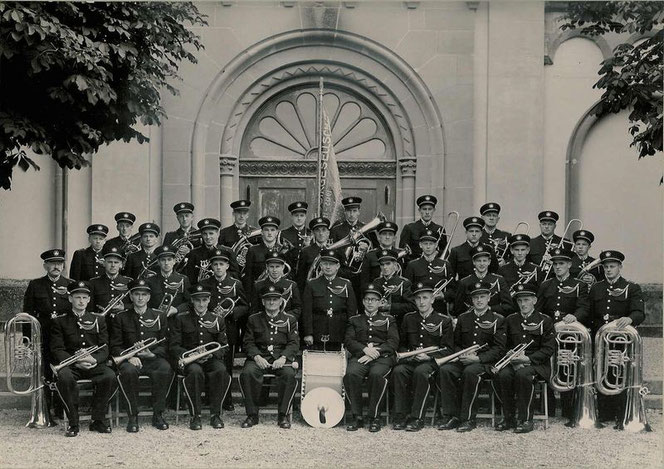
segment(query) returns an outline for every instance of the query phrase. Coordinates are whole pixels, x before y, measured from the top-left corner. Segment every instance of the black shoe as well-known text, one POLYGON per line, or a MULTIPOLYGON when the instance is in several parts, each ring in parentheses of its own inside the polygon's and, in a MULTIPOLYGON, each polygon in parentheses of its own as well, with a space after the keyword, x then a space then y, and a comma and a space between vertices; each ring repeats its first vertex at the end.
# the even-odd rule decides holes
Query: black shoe
POLYGON ((471 431, 476 428, 476 421, 474 420, 469 420, 462 423, 457 427, 456 431, 459 432, 467 432, 471 431))
POLYGON ((381 422, 380 418, 373 418, 370 423, 369 428, 368 427, 369 432, 379 432, 381 429, 381 422))
POLYGON ((363 419, 355 416, 353 416, 350 420, 346 427, 347 432, 348 431, 356 431, 364 426, 363 419))
POLYGON ((411 432, 416 432, 422 430, 424 427, 424 420, 422 419, 412 419, 406 426, 406 431, 411 432))
POLYGON ((99 433, 111 433, 112 430, 110 425, 105 421, 99 420, 95 420, 90 423, 89 428, 90 431, 95 431, 99 433))
POLYGON ((253 427, 253 426, 258 424, 259 421, 257 416, 247 416, 243 423, 241 424, 241 428, 248 428, 253 427))
POLYGON ((212 414, 210 421, 210 425, 212 428, 219 429, 224 428, 224 424, 219 414, 214 414, 213 416, 212 414))
POLYGON ((573 419, 569 419, 564 425, 569 428, 574 428, 578 425, 577 424, 573 419))
POLYGON ((233 412, 235 409, 235 407, 233 403, 231 402, 227 402, 229 403, 225 403, 222 405, 222 409, 229 412, 233 412))
POLYGON ((165 421, 161 413, 154 413, 152 419, 152 426, 160 430, 167 430, 169 427, 168 423, 165 421))
POLYGON ((126 431, 130 433, 136 433, 139 431, 139 427, 138 423, 137 416, 130 416, 129 415, 127 424, 126 431))
POLYGON ((514 430, 514 433, 528 433, 534 430, 534 425, 533 421, 525 421, 527 422, 522 422, 518 424, 514 430))
POLYGON ((291 423, 290 423, 287 415, 283 414, 279 414, 278 419, 278 426, 283 429, 290 429, 291 427, 291 423))
POLYGON ((622 431, 624 430, 624 426, 622 422, 616 422, 612 429, 622 431))
POLYGON ((443 423, 439 424, 438 429, 439 430, 451 430, 457 428, 460 424, 461 422, 459 418, 455 417, 452 417, 443 423))
POLYGON ((73 437, 78 436, 80 430, 78 425, 69 425, 66 430, 65 432, 65 436, 68 437, 73 437))
POLYGON ((392 427, 393 430, 397 430, 397 431, 406 429, 407 425, 410 422, 405 419, 406 418, 400 417, 396 417, 392 427))
POLYGON ((201 417, 197 415, 192 417, 190 423, 190 429, 193 430, 202 430, 201 417))
POLYGON ((504 418, 496 425, 495 430, 498 431, 505 431, 515 427, 515 421, 512 419, 506 418, 504 418))

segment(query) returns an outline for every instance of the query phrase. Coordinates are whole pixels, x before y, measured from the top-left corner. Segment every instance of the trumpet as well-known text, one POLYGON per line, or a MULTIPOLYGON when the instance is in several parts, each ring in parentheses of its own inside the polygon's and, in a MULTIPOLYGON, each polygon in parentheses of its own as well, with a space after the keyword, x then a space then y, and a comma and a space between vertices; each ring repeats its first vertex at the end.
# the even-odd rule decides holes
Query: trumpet
POLYGON ((217 316, 222 319, 227 317, 228 315, 232 313, 238 300, 239 299, 235 299, 228 297, 226 297, 217 304, 211 312, 213 315, 217 316), (227 300, 231 303, 229 307, 225 308, 223 305, 227 300))
POLYGON ((439 257, 439 259, 446 260, 449 255, 451 247, 451 242, 453 237, 455 233, 459 222, 460 216, 459 212, 455 211, 451 211, 448 215, 445 223, 443 227, 440 232, 439 239, 439 243, 442 236, 446 236, 447 242, 445 247, 439 257), (446 229, 449 223, 453 223, 452 228, 450 233, 448 235, 446 229))
POLYGON ((166 338, 162 338, 158 340, 155 338, 150 338, 139 341, 132 346, 126 349, 117 357, 112 357, 113 363, 117 366, 123 362, 133 357, 142 351, 150 348, 166 340, 166 338))
POLYGON ((73 355, 62 361, 57 365, 50 365, 52 371, 54 375, 57 375, 59 371, 63 368, 73 364, 91 355, 101 349, 106 347, 106 343, 101 345, 94 345, 90 347, 76 351, 73 355))
POLYGON ((523 354, 528 347, 535 342, 532 340, 527 343, 522 343, 518 345, 509 351, 507 353, 504 357, 491 367, 491 372, 496 375, 504 368, 509 364, 517 357, 523 354))
POLYGON ((467 348, 447 356, 435 359, 436 365, 441 366, 445 364, 457 361, 461 356, 468 354, 476 353, 488 347, 487 343, 480 345, 476 344, 467 348))
MULTIPOLYGON (((290 367, 294 369, 295 370, 299 369, 299 365, 298 362, 294 362, 290 363, 286 363, 282 366, 285 367, 290 367)), ((275 369, 273 366, 273 364, 270 364, 270 368, 275 369)))
POLYGON ((396 353, 396 357, 398 361, 415 356, 422 353, 426 354, 435 353, 444 349, 436 346, 431 346, 429 347, 421 348, 406 352, 396 353))
POLYGON ((121 303, 124 299, 131 292, 128 290, 117 296, 112 300, 107 305, 100 313, 92 312, 94 315, 103 317, 107 315, 115 306, 121 303))
MULTIPOLYGON (((548 245, 547 248, 539 266, 541 269, 546 271, 543 280, 547 280, 552 268, 553 263, 550 260, 550 255, 548 245)), ((566 226, 564 231, 558 244, 554 249, 558 249, 562 248, 566 240, 565 237, 570 229, 573 223, 579 223, 579 229, 583 229, 583 222, 578 219, 571 219, 566 226)))
POLYGON ((184 352, 181 357, 178 361, 178 365, 180 368, 184 368, 188 365, 210 355, 215 352, 220 350, 223 348, 228 347, 228 344, 222 345, 217 342, 208 342, 188 351, 184 352))
MULTIPOLYGON (((518 234, 519 227, 523 225, 524 226, 526 227, 526 231, 522 234, 528 235, 530 230, 530 224, 524 221, 520 221, 522 222, 518 222, 516 226, 513 234, 518 234)), ((508 242, 507 242, 504 249, 501 255, 497 257, 499 261, 503 261, 505 256, 508 251, 510 247, 510 243, 508 242)))

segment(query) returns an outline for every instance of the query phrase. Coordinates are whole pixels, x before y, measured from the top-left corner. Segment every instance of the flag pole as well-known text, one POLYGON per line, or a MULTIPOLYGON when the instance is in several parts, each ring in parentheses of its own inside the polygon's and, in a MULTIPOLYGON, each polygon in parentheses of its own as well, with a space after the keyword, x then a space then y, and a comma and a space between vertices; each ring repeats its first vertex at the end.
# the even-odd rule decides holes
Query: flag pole
POLYGON ((319 82, 319 92, 318 101, 319 105, 318 126, 318 147, 317 170, 317 216, 320 217, 321 215, 321 171, 322 151, 323 129, 323 78, 321 76, 319 82))

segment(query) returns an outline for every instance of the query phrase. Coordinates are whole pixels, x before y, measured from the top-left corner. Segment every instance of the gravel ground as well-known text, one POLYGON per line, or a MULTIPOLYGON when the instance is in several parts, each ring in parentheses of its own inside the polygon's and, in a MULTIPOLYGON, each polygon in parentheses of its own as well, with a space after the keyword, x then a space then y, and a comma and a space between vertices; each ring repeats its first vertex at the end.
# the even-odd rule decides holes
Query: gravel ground
MULTIPOLYGON (((163 467, 275 467, 279 466, 360 467, 380 466, 387 467, 588 467, 637 468, 663 467, 662 415, 658 412, 649 412, 649 419, 654 429, 653 433, 631 434, 607 428, 596 430, 567 429, 560 418, 553 419, 547 431, 539 423, 535 432, 525 435, 496 432, 486 426, 469 433, 441 432, 429 427, 418 433, 398 432, 385 428, 379 433, 371 434, 362 429, 354 433, 346 432, 342 426, 332 429, 312 429, 296 418, 291 431, 277 428, 275 416, 263 416, 260 425, 249 429, 238 428, 245 415, 238 411, 225 415, 226 429, 213 431, 208 425, 198 432, 189 431, 187 417, 167 431, 159 431, 149 426, 149 419, 141 419, 141 431, 138 435, 126 433, 122 427, 113 429, 113 435, 91 434, 84 425, 78 438, 64 439, 62 426, 41 430, 30 430, 22 427, 27 418, 26 411, 2 410, 0 414, 0 467, 50 467, 163 467)), ((167 416, 168 421, 174 422, 173 415, 167 416)))

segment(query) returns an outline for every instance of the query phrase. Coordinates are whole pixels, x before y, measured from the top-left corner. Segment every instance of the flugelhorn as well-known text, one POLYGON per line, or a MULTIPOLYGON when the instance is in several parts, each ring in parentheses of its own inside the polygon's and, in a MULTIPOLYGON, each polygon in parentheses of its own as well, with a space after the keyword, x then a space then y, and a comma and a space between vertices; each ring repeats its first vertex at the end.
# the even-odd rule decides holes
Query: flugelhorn
POLYGON ((178 365, 180 368, 184 368, 188 365, 210 355, 215 352, 220 350, 223 348, 228 347, 228 344, 222 345, 217 342, 208 342, 197 347, 193 349, 187 351, 183 353, 178 361, 178 365))
POLYGON ((106 347, 106 343, 101 345, 94 345, 90 347, 78 350, 73 355, 62 361, 57 365, 50 365, 54 375, 57 375, 60 370, 65 367, 73 364, 91 355, 101 349, 106 347))
POLYGON ((139 341, 132 346, 126 349, 117 357, 112 357, 112 360, 116 366, 120 365, 123 362, 133 357, 142 351, 150 348, 166 340, 166 338, 162 338, 158 340, 155 338, 150 338, 139 341))
POLYGON ((455 211, 451 211, 448 215, 444 225, 440 232, 439 237, 439 243, 442 236, 446 236, 446 245, 445 247, 439 256, 439 259, 446 260, 449 255, 451 248, 451 242, 453 237, 455 233, 459 222, 460 216, 459 212, 455 211), (447 235, 448 224, 452 224, 451 231, 447 235))
POLYGON ((232 313, 237 303, 238 299, 234 299, 229 297, 226 297, 219 302, 211 311, 212 314, 221 318, 225 318, 232 313), (226 302, 230 302, 230 306, 226 307, 222 306, 226 302))
POLYGON ((491 372, 496 375, 504 368, 509 364, 517 357, 523 354, 528 347, 535 342, 532 340, 527 343, 523 343, 519 344, 512 349, 502 358, 491 367, 491 372))
POLYGON ((401 360, 415 356, 422 353, 426 354, 433 353, 437 352, 442 350, 442 348, 435 346, 430 346, 424 348, 416 349, 411 351, 398 353, 396 355, 397 361, 401 360))
POLYGON ((467 348, 454 353, 447 356, 435 359, 436 365, 441 366, 447 363, 455 362, 462 356, 468 354, 476 353, 483 349, 488 347, 487 343, 480 345, 476 344, 467 348))

